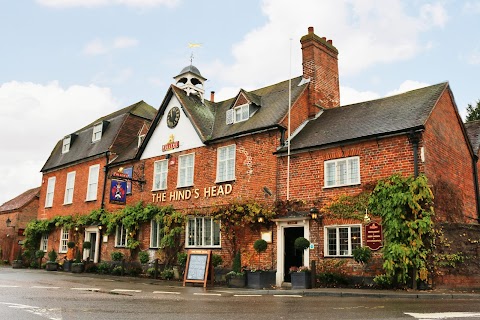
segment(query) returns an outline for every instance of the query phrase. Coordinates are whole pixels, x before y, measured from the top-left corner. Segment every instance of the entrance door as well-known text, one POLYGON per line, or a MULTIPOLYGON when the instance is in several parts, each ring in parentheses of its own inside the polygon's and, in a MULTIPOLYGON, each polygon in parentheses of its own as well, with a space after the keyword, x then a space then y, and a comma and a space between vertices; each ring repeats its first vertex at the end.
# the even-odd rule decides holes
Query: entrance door
POLYGON ((91 247, 89 254, 90 261, 95 261, 96 246, 97 242, 97 234, 95 233, 90 233, 90 237, 91 247))
POLYGON ((83 259, 89 258, 91 262, 92 261, 96 263, 100 262, 99 261, 100 243, 99 238, 100 240, 100 233, 98 227, 99 226, 91 226, 85 228, 85 235, 84 237, 85 241, 89 241, 91 244, 91 248, 87 250, 84 250, 83 255, 83 259))
POLYGON ((293 266, 297 266, 298 267, 303 265, 302 254, 303 254, 302 250, 295 249, 294 244, 295 240, 299 237, 304 237, 304 230, 303 226, 301 227, 290 227, 284 229, 284 246, 285 250, 284 255, 284 282, 291 282, 291 276, 290 278, 289 268, 293 266))

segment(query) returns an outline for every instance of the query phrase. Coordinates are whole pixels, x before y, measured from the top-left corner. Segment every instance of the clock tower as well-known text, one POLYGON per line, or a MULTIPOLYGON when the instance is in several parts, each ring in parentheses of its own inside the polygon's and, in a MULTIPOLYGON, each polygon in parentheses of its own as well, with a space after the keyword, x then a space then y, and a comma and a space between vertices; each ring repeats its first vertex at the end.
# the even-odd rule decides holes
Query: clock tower
POLYGON ((204 88, 204 84, 207 79, 203 77, 198 69, 191 64, 181 70, 180 74, 174 77, 177 86, 185 91, 188 95, 193 94, 199 96, 202 102, 204 101, 204 95, 205 91, 204 88))

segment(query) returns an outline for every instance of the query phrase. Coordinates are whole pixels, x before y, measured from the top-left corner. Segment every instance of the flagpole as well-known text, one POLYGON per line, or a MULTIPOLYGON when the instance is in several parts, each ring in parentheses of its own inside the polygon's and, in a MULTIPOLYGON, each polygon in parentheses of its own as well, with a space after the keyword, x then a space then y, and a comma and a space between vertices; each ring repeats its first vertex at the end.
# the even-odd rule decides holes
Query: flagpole
POLYGON ((290 199, 290 143, 291 131, 290 133, 291 125, 291 114, 290 116, 291 110, 291 46, 292 40, 290 37, 289 46, 289 66, 288 97, 288 123, 287 127, 288 132, 287 149, 287 171, 286 192, 286 200, 289 201, 290 199))

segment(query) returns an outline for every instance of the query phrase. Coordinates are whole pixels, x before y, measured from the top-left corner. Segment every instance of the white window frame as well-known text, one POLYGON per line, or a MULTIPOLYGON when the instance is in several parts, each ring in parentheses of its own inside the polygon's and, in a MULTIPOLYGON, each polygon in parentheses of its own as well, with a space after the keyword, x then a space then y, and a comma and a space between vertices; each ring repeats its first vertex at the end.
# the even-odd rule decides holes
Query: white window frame
POLYGON ((66 185, 65 188, 64 200, 64 204, 71 204, 73 201, 74 189, 76 172, 74 171, 67 173, 66 185))
POLYGON ((329 188, 345 186, 353 185, 357 185, 361 183, 360 178, 360 156, 356 156, 352 157, 349 157, 332 160, 324 161, 324 188, 329 188), (345 180, 341 181, 342 174, 345 176, 345 180), (356 168, 353 166, 356 162, 356 168), (333 168, 333 177, 332 172, 331 168, 333 168))
POLYGON ((45 208, 48 208, 53 206, 54 194, 55 189, 56 177, 52 177, 48 178, 45 203, 45 208))
POLYGON ((231 181, 235 180, 235 173, 236 151, 236 144, 226 146, 217 148, 217 173, 216 182, 220 182, 231 181))
POLYGON ((168 161, 169 160, 165 159, 163 160, 155 161, 154 164, 154 173, 152 190, 166 190, 167 188, 168 166, 168 161))
POLYGON ((68 136, 63 139, 62 148, 62 154, 68 153, 70 149, 71 141, 71 136, 68 136))
POLYGON ((92 142, 100 141, 102 136, 103 127, 103 123, 99 123, 99 124, 94 125, 93 129, 92 138, 92 142))
POLYGON ((221 248, 221 239, 220 222, 214 220, 213 217, 190 217, 187 219, 186 230, 186 248, 221 248))
POLYGON ((48 250, 48 234, 42 234, 41 240, 40 243, 40 247, 39 249, 45 252, 49 251, 48 250))
POLYGON ((66 253, 68 250, 69 234, 69 230, 62 228, 61 231, 60 242, 59 249, 59 253, 66 253))
POLYGON ((86 201, 92 201, 97 199, 98 187, 98 183, 100 170, 100 166, 101 165, 97 164, 89 167, 89 171, 88 182, 87 188, 86 201))
POLYGON ((122 247, 122 248, 126 247, 128 238, 128 231, 124 226, 123 224, 116 226, 115 239, 115 247, 122 247))
POLYGON ((157 220, 153 219, 151 221, 150 243, 150 248, 161 248, 161 241, 164 235, 163 229, 161 223, 156 221, 157 220))
POLYGON ((178 174, 177 187, 186 187, 193 186, 194 180, 195 155, 194 153, 190 153, 190 154, 181 155, 177 158, 179 158, 178 164, 178 174), (191 162, 191 166, 186 163, 191 156, 192 161, 191 162))
POLYGON ((324 227, 324 257, 352 257, 352 252, 356 247, 352 247, 352 240, 356 241, 358 246, 362 246, 362 224, 353 224, 351 225, 333 225, 324 227), (348 239, 347 250, 342 251, 340 244, 341 239, 340 238, 340 229, 347 229, 348 233, 348 239), (330 254, 329 247, 330 241, 330 237, 329 230, 335 230, 335 254, 330 254), (357 232, 358 232, 360 238, 352 238, 352 228, 358 228, 357 232))
POLYGON ((245 121, 249 119, 250 115, 250 108, 249 104, 244 104, 234 108, 233 117, 233 122, 236 123, 245 121))

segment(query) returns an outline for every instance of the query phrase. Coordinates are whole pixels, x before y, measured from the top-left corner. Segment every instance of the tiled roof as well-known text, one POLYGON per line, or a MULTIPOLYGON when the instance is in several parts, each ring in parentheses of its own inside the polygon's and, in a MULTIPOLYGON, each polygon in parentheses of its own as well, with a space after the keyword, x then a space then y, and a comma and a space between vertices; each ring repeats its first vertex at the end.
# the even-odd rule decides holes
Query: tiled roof
POLYGON ((15 211, 20 209, 26 205, 39 196, 40 187, 38 187, 29 190, 14 198, 6 202, 2 205, 0 207, 0 213, 2 213, 10 211, 15 211))
POLYGON ((474 121, 470 121, 465 123, 465 127, 467 131, 468 136, 473 148, 475 154, 479 154, 478 153, 480 146, 480 120, 476 120, 474 121))
MULTIPOLYGON (((149 121, 155 116, 157 110, 143 101, 139 102, 98 119, 93 122, 89 125, 75 132, 70 148, 69 152, 62 154, 63 138, 58 141, 49 158, 41 170, 43 172, 65 165, 73 163, 103 154, 110 150, 118 136, 119 130, 122 130, 125 123, 126 118, 131 115, 139 117, 149 121), (103 121, 108 121, 107 127, 103 130, 101 140, 96 142, 92 143, 93 126, 103 121)), ((129 153, 129 150, 124 148, 123 153, 129 153)))
MULTIPOLYGON (((448 88, 448 82, 435 85, 380 99, 335 108, 327 109, 318 117, 308 122, 298 134, 292 138, 290 147, 292 151, 302 149, 319 147, 356 140, 403 132, 423 127, 430 113, 443 92, 448 88)), ((287 148, 283 148, 280 152, 285 152, 287 148)))

